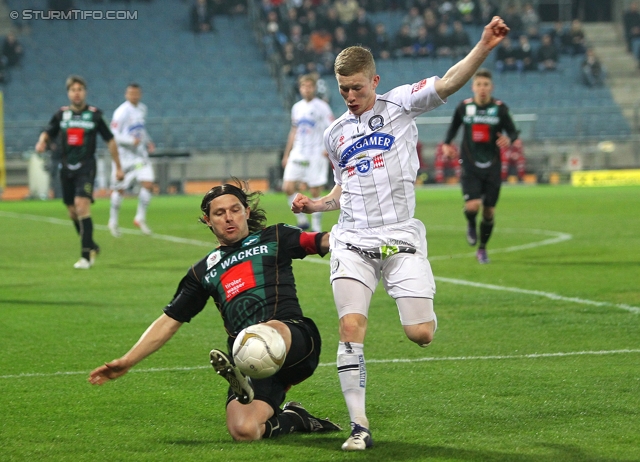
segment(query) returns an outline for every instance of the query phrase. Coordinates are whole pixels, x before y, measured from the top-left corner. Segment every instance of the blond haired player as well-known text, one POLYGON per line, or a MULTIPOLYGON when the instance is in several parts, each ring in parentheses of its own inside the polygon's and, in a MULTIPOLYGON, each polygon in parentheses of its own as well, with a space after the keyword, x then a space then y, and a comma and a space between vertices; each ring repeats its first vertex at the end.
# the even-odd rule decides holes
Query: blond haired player
POLYGON ((376 74, 375 62, 369 50, 358 46, 346 48, 336 57, 335 72, 340 93, 349 110, 334 122, 324 133, 325 146, 333 165, 336 185, 328 195, 315 201, 298 194, 291 210, 304 213, 341 209, 339 220, 331 232, 331 282, 339 318, 338 374, 351 421, 352 433, 342 446, 343 450, 365 450, 373 445, 368 419, 365 412, 366 366, 363 349, 370 301, 378 282, 382 279, 386 292, 395 300, 403 328, 408 338, 423 347, 432 341, 437 324, 433 303, 435 283, 427 255, 426 229, 423 223, 414 218, 415 202, 414 184, 419 164, 416 152, 418 133, 415 121, 416 117, 439 106, 469 80, 494 47, 500 43, 510 30, 497 15, 484 29, 481 39, 466 57, 449 69, 442 78, 431 77, 410 85, 399 86, 382 95, 375 94, 381 77, 376 74))
MULTIPOLYGON (((291 126, 282 161, 284 169, 282 190, 286 193, 290 207, 297 192, 308 189, 313 198, 318 198, 327 182, 328 178, 329 163, 323 143, 323 131, 333 122, 334 117, 330 107, 326 102, 316 96, 317 80, 313 75, 306 74, 299 78, 299 89, 302 99, 293 105, 291 112, 291 126)), ((319 233, 322 229, 321 220, 322 212, 315 212, 311 218, 311 230, 319 233)), ((297 215, 298 226, 303 229, 309 228, 309 224, 305 215, 297 215)))

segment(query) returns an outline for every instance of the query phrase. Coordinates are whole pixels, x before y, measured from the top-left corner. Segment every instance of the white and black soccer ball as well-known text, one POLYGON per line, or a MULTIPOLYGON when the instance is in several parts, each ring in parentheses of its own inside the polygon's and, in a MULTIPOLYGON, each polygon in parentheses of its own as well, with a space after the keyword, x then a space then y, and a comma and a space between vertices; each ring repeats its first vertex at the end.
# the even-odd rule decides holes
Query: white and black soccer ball
POLYGON ((238 335, 234 343, 232 352, 235 364, 241 372, 250 377, 260 379, 268 377, 276 373, 280 369, 284 362, 286 357, 286 346, 283 337, 279 334, 277 330, 265 324, 256 324, 243 329, 238 335))

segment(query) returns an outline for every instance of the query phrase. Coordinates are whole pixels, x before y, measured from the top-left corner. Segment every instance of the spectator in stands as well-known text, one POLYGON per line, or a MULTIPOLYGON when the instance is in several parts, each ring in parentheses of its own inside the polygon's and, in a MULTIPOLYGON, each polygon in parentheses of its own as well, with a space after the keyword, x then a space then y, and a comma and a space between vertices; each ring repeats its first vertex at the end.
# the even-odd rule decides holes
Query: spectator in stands
POLYGON ((386 30, 386 26, 382 23, 377 23, 375 26, 374 35, 372 39, 371 46, 371 50, 373 55, 375 59, 386 60, 392 58, 392 45, 391 40, 386 30))
MULTIPOLYGON (((315 60, 317 66, 317 70, 319 75, 333 75, 333 65, 336 56, 333 51, 332 44, 330 41, 324 44, 323 48, 320 52, 316 53, 315 60)), ((320 99, 325 99, 324 97, 319 95, 320 99)), ((319 90, 316 92, 319 93, 319 90)))
POLYGON ((580 20, 575 19, 571 22, 570 29, 564 34, 563 41, 564 48, 569 54, 574 55, 585 53, 586 47, 585 35, 580 20))
POLYGON ((475 23, 475 4, 473 0, 458 0, 456 4, 457 16, 463 23, 469 25, 475 23))
POLYGON ((552 40, 556 46, 559 53, 565 53, 563 41, 566 34, 566 25, 561 21, 555 21, 553 27, 548 33, 551 37, 552 40))
POLYGON ((550 34, 544 34, 541 39, 541 44, 536 53, 536 59, 539 72, 540 71, 553 71, 557 70, 559 53, 556 44, 554 43, 550 34))
POLYGON ((502 168, 501 173, 501 177, 502 181, 507 181, 511 168, 515 168, 518 181, 522 182, 524 180, 526 163, 522 141, 519 137, 508 147, 501 147, 500 151, 502 168))
POLYGON ((190 12, 190 23, 191 31, 197 34, 202 33, 215 32, 214 19, 214 14, 210 3, 206 0, 196 0, 192 6, 190 12))
POLYGON ((336 28, 340 26, 340 22, 338 16, 337 10, 332 7, 327 9, 325 14, 319 16, 319 28, 332 34, 333 34, 336 28))
POLYGON ((361 24, 356 30, 351 41, 351 42, 355 44, 359 44, 368 47, 366 48, 371 48, 371 46, 373 31, 369 29, 365 26, 361 24))
POLYGON ((522 71, 521 63, 518 59, 518 50, 513 46, 509 37, 505 37, 502 42, 498 47, 496 53, 496 63, 495 61, 496 70, 501 73, 507 71, 522 71))
POLYGON ((406 57, 413 57, 413 47, 414 41, 410 34, 410 28, 408 24, 405 24, 400 27, 394 39, 394 49, 393 53, 395 58, 406 57))
POLYGON ((628 51, 633 52, 632 44, 635 39, 640 39, 640 15, 638 3, 637 1, 632 1, 629 5, 628 9, 623 13, 623 21, 625 37, 628 51))
POLYGON ((413 42, 413 56, 417 58, 427 57, 434 56, 435 52, 435 47, 434 42, 426 27, 423 26, 419 28, 418 35, 413 42))
POLYGON ((523 10, 521 16, 524 32, 532 39, 531 32, 536 30, 536 35, 539 27, 540 20, 538 15, 531 3, 524 3, 523 10))
POLYGON ((592 48, 587 48, 584 59, 582 63, 582 72, 584 84, 589 87, 600 87, 604 85, 605 81, 605 71, 600 60, 592 48))
POLYGON ((286 17, 281 21, 280 26, 280 30, 289 37, 291 37, 293 33, 292 29, 296 26, 299 26, 302 32, 302 27, 299 22, 298 14, 298 10, 294 8, 288 8, 286 11, 286 17))
POLYGON ((447 178, 448 171, 453 173, 454 177, 459 180, 461 172, 461 168, 459 160, 459 149, 456 143, 450 142, 448 153, 445 157, 443 146, 443 141, 437 144, 434 160, 434 167, 435 183, 444 183, 447 178))
POLYGON ((408 12, 403 19, 402 25, 407 25, 409 28, 409 35, 414 39, 418 37, 419 31, 421 27, 425 26, 423 17, 421 16, 417 7, 411 7, 408 12))
POLYGON ((482 25, 486 24, 498 13, 498 9, 495 5, 492 0, 479 0, 478 5, 476 9, 477 23, 482 25))
POLYGON ((342 26, 348 28, 351 23, 356 19, 358 12, 359 8, 360 8, 357 0, 335 0, 334 7, 337 12, 338 18, 342 26))
POLYGON ((434 33, 433 44, 436 57, 449 57, 453 56, 454 52, 454 43, 453 38, 449 31, 449 27, 445 22, 439 24, 438 28, 435 34, 434 33))
POLYGON ((465 56, 471 49, 471 41, 469 35, 460 21, 454 21, 453 26, 453 31, 451 37, 452 44, 453 48, 453 55, 455 58, 465 56))
POLYGON ((509 3, 506 8, 503 17, 505 23, 509 24, 510 30, 511 28, 510 35, 517 37, 525 31, 523 22, 521 16, 520 12, 515 4, 509 3))
POLYGON ((436 13, 437 10, 432 8, 427 8, 422 15, 424 20, 424 24, 428 30, 433 30, 437 29, 438 23, 438 17, 436 13))
POLYGON ((523 34, 519 38, 519 45, 517 49, 517 59, 521 62, 520 66, 521 70, 526 71, 536 70, 536 65, 532 48, 527 36, 523 34))
POLYGON ((333 53, 337 56, 341 51, 349 46, 350 42, 344 27, 338 26, 334 31, 332 44, 333 48, 333 53))
POLYGON ((369 43, 373 34, 373 27, 364 8, 359 8, 356 18, 350 25, 349 28, 348 35, 360 37, 355 41, 359 41, 366 36, 367 43, 369 43))
POLYGON ((303 74, 305 70, 305 54, 300 52, 294 45, 292 42, 286 42, 283 48, 282 59, 283 63, 282 68, 282 72, 287 76, 295 76, 303 74))
POLYGON ((18 41, 14 33, 13 32, 9 32, 6 37, 3 44, 2 53, 2 60, 8 69, 9 68, 20 65, 24 52, 22 46, 18 41))

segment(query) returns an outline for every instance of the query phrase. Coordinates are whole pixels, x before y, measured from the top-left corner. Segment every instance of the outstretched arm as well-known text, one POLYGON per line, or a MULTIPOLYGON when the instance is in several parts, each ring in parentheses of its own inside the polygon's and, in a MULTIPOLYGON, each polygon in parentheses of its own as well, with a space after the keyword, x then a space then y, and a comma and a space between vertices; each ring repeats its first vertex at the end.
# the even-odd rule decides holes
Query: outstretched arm
POLYGON ((312 200, 308 197, 302 194, 297 194, 292 203, 291 210, 295 213, 309 213, 337 210, 340 208, 340 198, 342 190, 341 186, 335 185, 329 194, 316 200, 312 200))
POLYGON ((172 337, 182 324, 163 313, 157 320, 153 322, 143 334, 135 345, 123 356, 99 367, 95 369, 90 373, 89 382, 95 385, 100 385, 110 380, 113 380, 125 374, 134 366, 145 358, 159 349, 172 337))
POLYGON ((480 40, 467 56, 450 68, 443 77, 435 82, 435 88, 440 98, 445 99, 460 89, 473 75, 481 65, 490 53, 503 39, 507 34, 509 29, 504 22, 499 16, 494 16, 491 22, 485 26, 483 33, 480 40))

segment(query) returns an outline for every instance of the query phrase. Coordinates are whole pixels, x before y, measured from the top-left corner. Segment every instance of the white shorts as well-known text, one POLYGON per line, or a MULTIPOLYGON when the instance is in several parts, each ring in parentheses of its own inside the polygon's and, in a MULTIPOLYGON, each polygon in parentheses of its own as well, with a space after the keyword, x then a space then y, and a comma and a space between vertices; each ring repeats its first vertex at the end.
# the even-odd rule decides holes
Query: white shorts
POLYGON ((125 174, 123 181, 116 181, 116 176, 115 164, 112 162, 111 179, 111 189, 125 190, 130 188, 134 182, 155 182, 155 177, 153 167, 148 159, 140 157, 124 157, 120 159, 122 169, 125 174))
POLYGON ((322 153, 307 160, 301 159, 289 159, 284 169, 283 180, 285 181, 304 182, 309 188, 327 185, 329 168, 329 160, 322 153))
POLYGON ((330 237, 331 257, 331 268, 330 281, 340 278, 351 278, 359 281, 374 292, 378 283, 382 279, 386 292, 394 299, 404 297, 427 298, 433 299, 435 295, 435 283, 431 267, 427 257, 426 230, 423 223, 415 218, 403 222, 381 227, 360 229, 338 229, 337 225, 333 226, 330 237))

